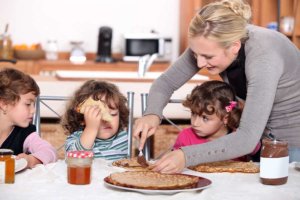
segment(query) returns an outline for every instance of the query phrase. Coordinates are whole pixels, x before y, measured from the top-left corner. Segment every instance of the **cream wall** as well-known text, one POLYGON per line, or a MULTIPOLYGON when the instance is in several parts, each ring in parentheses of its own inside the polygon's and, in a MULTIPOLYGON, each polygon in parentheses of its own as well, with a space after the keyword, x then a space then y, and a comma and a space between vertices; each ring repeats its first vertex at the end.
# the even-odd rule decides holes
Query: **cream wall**
POLYGON ((179 0, 0 0, 0 34, 4 31, 6 22, 10 24, 9 32, 15 44, 24 43, 42 43, 44 46, 48 39, 57 39, 60 51, 68 51, 71 49, 70 40, 84 40, 84 49, 89 52, 96 52, 97 48, 98 34, 100 26, 109 26, 113 28, 113 52, 121 52, 123 44, 122 41, 122 34, 130 32, 147 32, 153 29, 165 36, 171 36, 173 39, 173 47, 174 57, 178 55, 179 37, 179 0))

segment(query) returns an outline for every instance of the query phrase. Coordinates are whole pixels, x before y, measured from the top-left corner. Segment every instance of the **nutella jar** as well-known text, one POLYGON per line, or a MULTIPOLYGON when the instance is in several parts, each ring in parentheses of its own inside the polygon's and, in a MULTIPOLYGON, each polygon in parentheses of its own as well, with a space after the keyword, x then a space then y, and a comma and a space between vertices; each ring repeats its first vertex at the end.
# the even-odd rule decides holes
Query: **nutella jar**
POLYGON ((277 140, 263 139, 263 144, 261 152, 260 165, 260 179, 262 184, 269 185, 281 185, 286 183, 288 179, 289 158, 288 149, 288 143, 285 141, 277 140))
POLYGON ((67 158, 66 163, 67 161, 67 167, 68 183, 78 185, 83 185, 90 184, 91 180, 91 167, 93 160, 93 152, 89 151, 69 151, 67 154, 67 158))

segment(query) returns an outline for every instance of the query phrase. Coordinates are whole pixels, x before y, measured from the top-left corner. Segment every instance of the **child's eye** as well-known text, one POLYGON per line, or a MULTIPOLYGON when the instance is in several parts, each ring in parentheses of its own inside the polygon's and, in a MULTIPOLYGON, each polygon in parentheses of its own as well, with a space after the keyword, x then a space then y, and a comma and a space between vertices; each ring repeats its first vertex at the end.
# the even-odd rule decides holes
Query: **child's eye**
POLYGON ((208 121, 209 120, 207 116, 203 115, 202 117, 203 121, 208 121))
POLYGON ((110 115, 113 116, 118 116, 119 112, 117 111, 113 112, 111 112, 110 115))
POLYGON ((208 60, 214 58, 211 56, 204 56, 206 60, 207 59, 208 60))

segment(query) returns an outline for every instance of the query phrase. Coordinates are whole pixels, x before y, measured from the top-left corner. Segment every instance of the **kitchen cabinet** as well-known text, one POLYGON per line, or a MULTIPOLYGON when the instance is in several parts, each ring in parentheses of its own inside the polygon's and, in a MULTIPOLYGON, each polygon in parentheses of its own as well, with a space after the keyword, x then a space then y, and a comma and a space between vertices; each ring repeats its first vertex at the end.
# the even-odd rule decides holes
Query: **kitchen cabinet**
MULTIPOLYGON (((300 0, 248 0, 248 1, 252 8, 252 23, 259 26, 267 27, 268 24, 272 22, 277 22, 280 27, 280 23, 284 17, 292 17, 294 20, 294 30, 290 33, 283 33, 288 37, 289 37, 296 46, 300 49, 300 0)), ((184 51, 188 45, 188 27, 190 21, 200 8, 209 3, 215 0, 180 0, 180 54, 184 51)))
POLYGON ((252 23, 260 26, 267 27, 268 24, 272 22, 277 22, 278 26, 278 30, 284 34, 300 49, 300 0, 262 0, 264 1, 258 0, 251 0, 250 2, 252 6, 253 14, 253 18, 252 23), (293 24, 286 25, 282 22, 288 18, 291 23, 293 19, 293 24), (292 26, 291 31, 285 31, 284 26, 292 26))

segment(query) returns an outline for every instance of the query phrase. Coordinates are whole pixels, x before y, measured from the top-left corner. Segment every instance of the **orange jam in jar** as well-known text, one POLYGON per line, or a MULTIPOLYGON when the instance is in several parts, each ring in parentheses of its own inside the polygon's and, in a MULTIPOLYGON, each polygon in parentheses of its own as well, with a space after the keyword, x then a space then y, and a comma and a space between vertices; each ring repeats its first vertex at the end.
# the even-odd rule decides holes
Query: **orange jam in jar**
POLYGON ((14 183, 15 177, 15 160, 13 157, 13 151, 9 149, 0 149, 0 183, 14 183))
POLYGON ((69 151, 67 154, 67 161, 66 159, 67 165, 68 183, 78 185, 83 185, 90 184, 91 180, 91 169, 93 158, 93 152, 89 151, 69 151))

